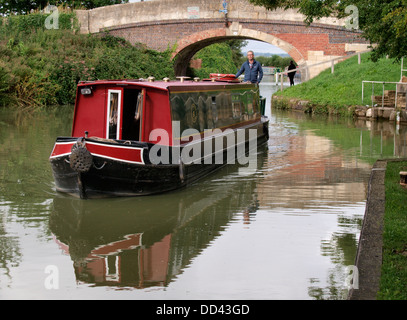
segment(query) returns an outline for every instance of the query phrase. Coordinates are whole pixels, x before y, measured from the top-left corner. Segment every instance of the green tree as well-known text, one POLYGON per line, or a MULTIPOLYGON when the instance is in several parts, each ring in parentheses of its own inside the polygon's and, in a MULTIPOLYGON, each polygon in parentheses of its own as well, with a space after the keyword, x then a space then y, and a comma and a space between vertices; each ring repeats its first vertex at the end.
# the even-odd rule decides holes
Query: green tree
MULTIPOLYGON (((271 66, 280 68, 283 70, 290 65, 290 61, 294 61, 291 57, 282 57, 278 55, 274 55, 270 57, 261 56, 257 56, 256 59, 260 63, 265 66, 271 66)), ((296 65, 295 61, 294 63, 296 65)))
POLYGON ((277 8, 282 8, 286 9, 293 8, 299 9, 299 12, 305 15, 305 22, 309 24, 318 19, 324 17, 332 16, 340 18, 352 19, 352 16, 355 12, 358 19, 358 27, 362 32, 362 36, 375 46, 373 50, 372 59, 375 61, 388 54, 391 58, 399 59, 407 54, 407 0, 343 0, 339 1, 335 0, 248 0, 254 4, 266 7, 268 9, 273 10, 277 8))
POLYGON ((192 76, 197 76, 201 78, 208 78, 210 73, 236 74, 237 70, 237 66, 234 64, 233 57, 233 52, 228 43, 216 43, 208 46, 202 49, 195 54, 194 59, 202 59, 201 69, 192 69, 192 76))
POLYGON ((233 62, 236 67, 236 68, 240 68, 241 64, 246 60, 246 57, 242 54, 241 49, 247 45, 248 41, 244 40, 236 39, 232 40, 230 40, 226 41, 226 43, 230 48, 232 52, 232 58, 233 62))
POLYGON ((86 1, 74 0, 0 0, 0 14, 6 15, 15 14, 26 14, 33 10, 43 9, 48 5, 55 5, 60 6, 60 5, 72 8, 83 8, 88 9, 115 4, 126 3, 129 1, 127 0, 90 0, 86 1))

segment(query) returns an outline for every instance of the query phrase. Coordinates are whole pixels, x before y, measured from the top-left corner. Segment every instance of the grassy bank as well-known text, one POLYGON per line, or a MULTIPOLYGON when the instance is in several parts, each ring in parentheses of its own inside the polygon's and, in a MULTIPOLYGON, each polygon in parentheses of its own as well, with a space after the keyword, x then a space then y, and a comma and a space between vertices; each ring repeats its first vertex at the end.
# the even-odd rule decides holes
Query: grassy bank
POLYGON ((389 161, 387 165, 385 180, 385 197, 386 199, 385 208, 383 240, 383 254, 382 271, 379 294, 377 298, 381 300, 407 300, 407 206, 407 189, 402 187, 399 183, 399 171, 407 171, 407 162, 393 162, 389 161))
POLYGON ((20 107, 33 108, 50 105, 62 105, 74 103, 76 85, 79 80, 87 80, 121 78, 146 78, 152 75, 157 78, 174 77, 173 65, 171 61, 171 50, 160 52, 148 49, 141 45, 132 46, 123 39, 113 37, 107 34, 101 35, 87 35, 79 34, 74 13, 62 12, 59 17, 59 30, 46 30, 45 25, 46 15, 38 13, 0 18, 0 106, 16 105, 20 107))
MULTIPOLYGON (((275 93, 275 96, 283 97, 273 107, 283 109, 287 107, 287 99, 294 98, 309 101, 314 113, 347 113, 349 106, 362 105, 362 80, 379 81, 400 81, 400 63, 392 59, 382 59, 375 63, 370 60, 370 53, 361 54, 361 64, 359 65, 357 59, 357 55, 335 65, 335 71, 332 75, 330 68, 322 72, 314 78, 308 81, 286 89, 282 92, 275 93)), ((372 88, 371 85, 365 85, 364 105, 371 103, 372 88)), ((374 94, 378 95, 382 93, 382 86, 376 84, 374 94)), ((386 85, 384 90, 395 90, 395 85, 386 85)))

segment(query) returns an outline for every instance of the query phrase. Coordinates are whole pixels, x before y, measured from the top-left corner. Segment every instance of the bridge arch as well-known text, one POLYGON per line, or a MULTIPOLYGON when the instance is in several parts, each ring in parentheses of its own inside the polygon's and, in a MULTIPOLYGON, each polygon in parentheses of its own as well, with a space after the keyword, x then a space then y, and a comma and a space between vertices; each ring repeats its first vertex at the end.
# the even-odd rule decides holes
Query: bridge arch
POLYGON ((236 28, 232 23, 232 26, 228 28, 214 29, 207 30, 204 32, 197 32, 189 35, 177 41, 176 48, 173 54, 174 66, 174 71, 177 76, 182 76, 186 74, 189 62, 196 53, 203 48, 212 44, 234 39, 251 40, 256 40, 266 42, 279 48, 288 53, 298 65, 304 65, 306 61, 300 51, 291 44, 277 37, 267 33, 247 28, 236 28))

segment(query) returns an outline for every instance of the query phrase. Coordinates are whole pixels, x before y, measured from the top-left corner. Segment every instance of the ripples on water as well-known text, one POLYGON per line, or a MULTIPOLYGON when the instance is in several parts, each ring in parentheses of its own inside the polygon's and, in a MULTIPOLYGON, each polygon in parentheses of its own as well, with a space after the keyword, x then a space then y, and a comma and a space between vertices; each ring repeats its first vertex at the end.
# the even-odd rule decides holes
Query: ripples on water
MULTIPOLYGON (((406 131, 404 127, 346 120, 309 117, 302 114, 271 112, 268 104, 267 111, 270 118, 270 139, 267 146, 258 149, 257 171, 243 175, 238 166, 229 166, 183 190, 150 197, 117 199, 79 200, 55 192, 48 158, 56 136, 70 134, 72 107, 48 114, 20 116, 0 110, 0 298, 69 299, 73 298, 102 299, 126 298, 135 299, 343 299, 346 295, 347 267, 354 262, 363 215, 370 169, 375 160, 380 157, 406 156, 406 131), (59 276, 58 290, 46 289, 46 266, 55 266, 59 276)), ((261 94, 269 99, 274 87, 263 83, 261 94)))

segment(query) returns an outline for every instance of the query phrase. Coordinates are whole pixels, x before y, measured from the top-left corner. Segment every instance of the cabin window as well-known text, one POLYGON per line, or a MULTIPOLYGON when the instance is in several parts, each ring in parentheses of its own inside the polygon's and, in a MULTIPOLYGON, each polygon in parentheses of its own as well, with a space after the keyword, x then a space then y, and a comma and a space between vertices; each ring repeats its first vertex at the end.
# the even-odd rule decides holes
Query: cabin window
POLYGON ((232 98, 232 118, 235 119, 240 119, 241 115, 241 102, 238 95, 233 95, 232 98))
POLYGON ((109 139, 120 139, 120 134, 121 112, 121 90, 108 90, 108 104, 107 113, 106 138, 109 139))
POLYGON ((204 129, 210 129, 214 128, 213 114, 212 111, 212 99, 213 98, 209 97, 205 100, 206 118, 207 128, 204 129))
POLYGON ((200 132, 204 132, 205 129, 207 129, 207 124, 206 107, 204 98, 201 95, 198 100, 198 104, 199 120, 199 126, 200 132))
POLYGON ((253 102, 249 102, 247 105, 247 113, 250 115, 252 115, 254 112, 253 106, 253 102))
POLYGON ((144 95, 142 90, 134 89, 124 89, 123 108, 122 136, 122 140, 127 140, 140 141, 141 119, 143 104, 144 95))
POLYGON ((211 108, 212 116, 213 126, 216 127, 218 119, 218 113, 216 100, 216 96, 212 96, 212 101, 211 108))

